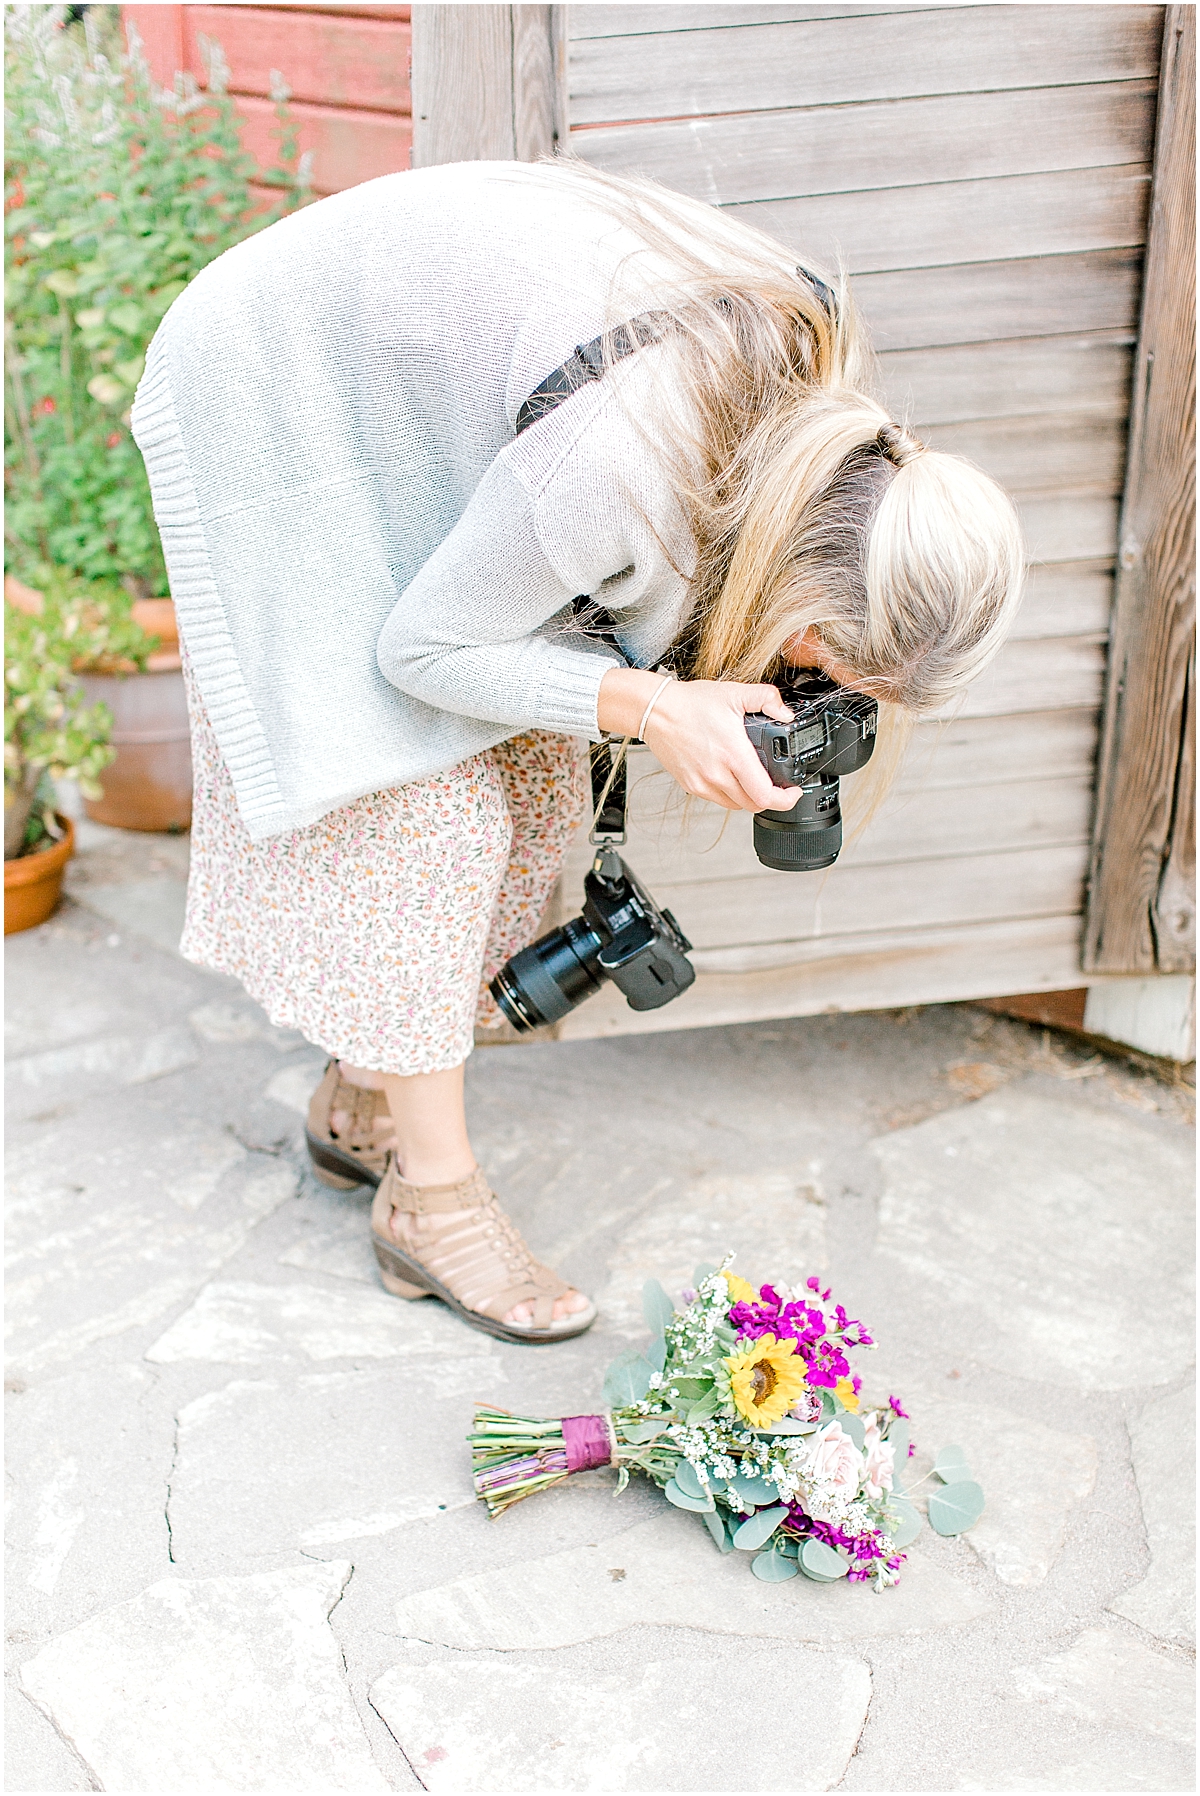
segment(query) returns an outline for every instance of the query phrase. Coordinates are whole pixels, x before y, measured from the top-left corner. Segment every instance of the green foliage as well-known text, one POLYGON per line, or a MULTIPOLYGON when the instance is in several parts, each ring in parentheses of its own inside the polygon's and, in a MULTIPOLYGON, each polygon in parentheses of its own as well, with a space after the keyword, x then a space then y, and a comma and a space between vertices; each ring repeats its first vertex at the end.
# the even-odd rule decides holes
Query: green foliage
POLYGON ((984 1509, 985 1501, 983 1490, 974 1480, 965 1479, 945 1485, 944 1489, 931 1494, 928 1501, 928 1517, 931 1527, 940 1535, 953 1536, 966 1531, 978 1520, 984 1509))
POLYGON ((305 200, 307 171, 295 162, 296 146, 282 88, 277 96, 280 166, 264 172, 241 150, 237 114, 224 89, 225 64, 218 46, 208 45, 210 88, 202 94, 191 77, 178 76, 173 93, 156 90, 133 26, 127 54, 105 55, 97 17, 117 9, 90 7, 82 28, 66 25, 63 5, 6 5, 6 424, 7 562, 26 579, 37 560, 94 581, 132 576, 147 594, 167 595, 167 582, 143 464, 129 429, 129 410, 150 339, 170 304, 200 270, 226 249, 305 200), (276 187, 280 199, 262 210, 262 185, 276 187))
POLYGON ((44 780, 73 777, 86 797, 100 797, 99 773, 114 757, 109 742, 113 718, 105 704, 89 704, 77 674, 80 668, 143 664, 156 642, 131 620, 129 596, 120 586, 68 581, 42 568, 45 596, 42 614, 34 616, 5 603, 5 766, 6 858, 38 844, 44 831, 55 833, 50 821, 53 801, 44 780))

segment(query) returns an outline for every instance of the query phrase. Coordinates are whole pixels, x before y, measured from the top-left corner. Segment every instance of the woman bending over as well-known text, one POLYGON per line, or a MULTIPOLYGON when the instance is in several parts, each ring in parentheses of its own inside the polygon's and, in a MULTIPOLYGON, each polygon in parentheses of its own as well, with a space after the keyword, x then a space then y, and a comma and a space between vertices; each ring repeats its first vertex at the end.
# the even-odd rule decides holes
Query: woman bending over
POLYGON ((470 1324, 515 1341, 565 1340, 591 1325, 596 1306, 534 1259, 475 1163, 464 1114, 463 1070, 476 1026, 498 1020, 487 984, 507 958, 532 940, 584 802, 579 739, 640 731, 659 761, 687 793, 732 810, 788 809, 798 794, 774 788, 749 745, 742 720, 752 710, 788 718, 773 681, 788 666, 811 666, 914 715, 939 709, 987 664, 1003 639, 1019 596, 1023 554, 1013 506, 993 482, 960 458, 928 451, 872 397, 873 369, 851 303, 757 232, 653 185, 605 178, 576 164, 467 164, 382 178, 316 204, 233 249, 204 271, 172 307, 152 345, 132 422, 148 468, 185 650, 197 775, 184 956, 238 978, 275 1024, 296 1029, 332 1057, 309 1111, 309 1143, 319 1178, 378 1186, 371 1223, 385 1287, 402 1298, 437 1294, 470 1324), (581 594, 611 616, 627 666, 578 622, 581 594), (527 400, 566 364, 581 384, 552 409, 527 400))

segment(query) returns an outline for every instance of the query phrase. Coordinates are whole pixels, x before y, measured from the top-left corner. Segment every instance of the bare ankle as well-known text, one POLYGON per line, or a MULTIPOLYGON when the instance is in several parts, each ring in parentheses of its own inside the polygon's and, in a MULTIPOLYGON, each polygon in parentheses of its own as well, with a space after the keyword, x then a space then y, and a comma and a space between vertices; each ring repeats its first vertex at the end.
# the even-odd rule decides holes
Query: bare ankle
POLYGON ((410 1154, 399 1158, 398 1170, 402 1179, 408 1184, 422 1186, 453 1184, 470 1178, 477 1169, 477 1163, 471 1153, 441 1156, 410 1154))
POLYGON ((364 1089, 380 1091, 385 1089, 383 1075, 377 1072, 354 1067, 340 1059, 337 1064, 340 1077, 348 1083, 364 1089))

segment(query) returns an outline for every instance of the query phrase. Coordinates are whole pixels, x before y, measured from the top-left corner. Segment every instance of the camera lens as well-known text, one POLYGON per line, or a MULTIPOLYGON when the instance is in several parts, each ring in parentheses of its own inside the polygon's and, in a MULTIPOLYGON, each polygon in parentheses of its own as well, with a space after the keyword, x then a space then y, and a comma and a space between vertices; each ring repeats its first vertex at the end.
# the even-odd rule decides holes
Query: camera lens
POLYGON ((755 814, 753 832, 755 852, 761 863, 771 868, 784 871, 820 870, 834 863, 842 847, 842 822, 838 781, 827 777, 805 789, 791 812, 766 811, 755 814))
POLYGON ((489 989, 512 1026, 522 1033, 557 1021, 603 985, 605 977, 598 964, 603 942, 581 916, 552 931, 510 959, 491 982, 489 989))
POLYGON ((777 813, 757 813, 754 818, 754 848, 760 862, 773 869, 786 871, 819 870, 834 863, 842 847, 842 827, 840 818, 830 827, 815 829, 798 827, 787 817, 780 818, 777 813))

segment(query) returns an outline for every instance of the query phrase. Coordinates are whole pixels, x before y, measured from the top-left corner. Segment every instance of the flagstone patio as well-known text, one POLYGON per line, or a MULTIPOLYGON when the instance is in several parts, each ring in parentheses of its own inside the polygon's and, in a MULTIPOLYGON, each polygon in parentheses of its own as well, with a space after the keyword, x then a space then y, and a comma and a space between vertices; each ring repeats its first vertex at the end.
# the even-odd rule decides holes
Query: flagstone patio
POLYGON ((592 1333, 555 1349, 519 1348, 468 1330, 433 1302, 407 1305, 381 1292, 368 1242, 368 1193, 335 1194, 311 1180, 302 1153, 302 1111, 324 1057, 266 1019, 236 986, 177 957, 187 842, 83 827, 67 903, 48 925, 9 941, 8 1791, 870 1791, 1177 1791, 1192 1789, 1192 1137, 1188 1093, 1144 1069, 966 1005, 478 1052, 467 1072, 475 1137, 485 1166, 535 1248, 601 1301, 592 1333), (728 1248, 748 1276, 823 1274, 882 1344, 862 1365, 869 1393, 901 1392, 914 1417, 918 1478, 938 1445, 960 1443, 989 1500, 972 1534, 918 1539, 897 1590, 761 1582, 651 1488, 592 1471, 492 1521, 472 1499, 465 1436, 474 1400, 560 1415, 598 1405, 603 1366, 639 1335, 642 1279, 677 1285, 728 1248))

